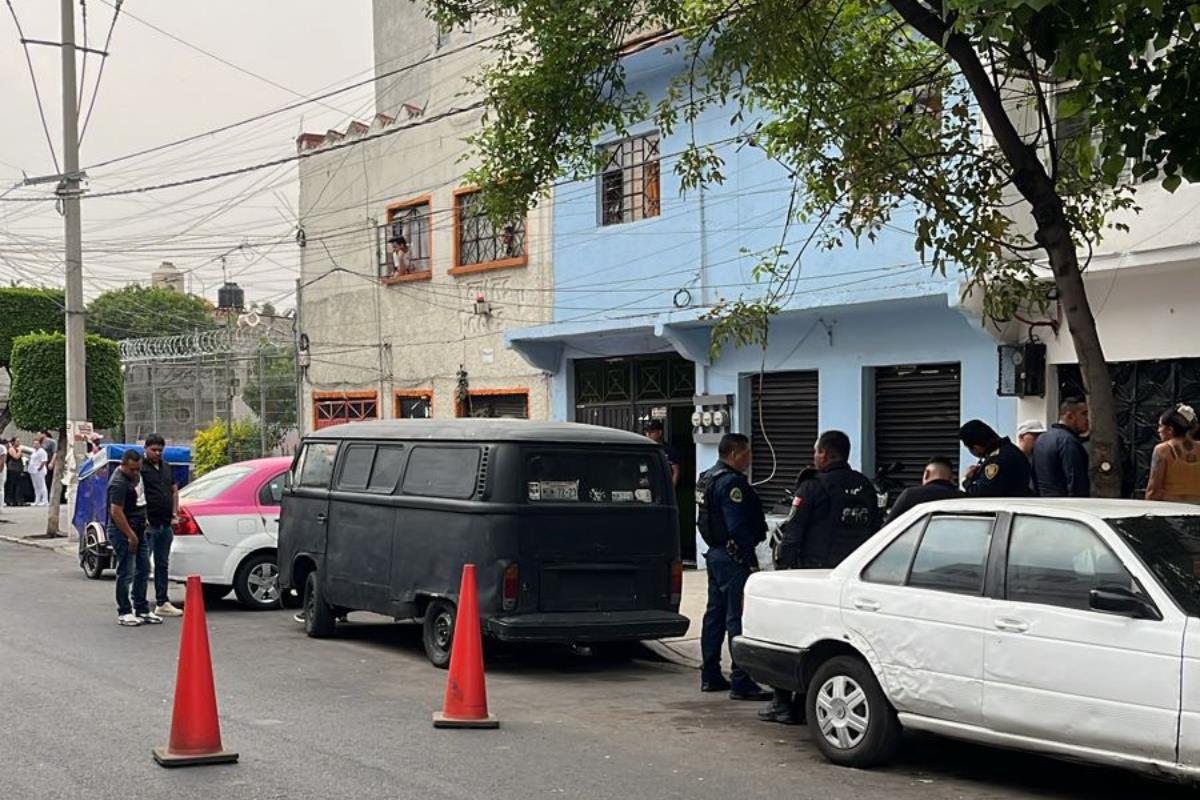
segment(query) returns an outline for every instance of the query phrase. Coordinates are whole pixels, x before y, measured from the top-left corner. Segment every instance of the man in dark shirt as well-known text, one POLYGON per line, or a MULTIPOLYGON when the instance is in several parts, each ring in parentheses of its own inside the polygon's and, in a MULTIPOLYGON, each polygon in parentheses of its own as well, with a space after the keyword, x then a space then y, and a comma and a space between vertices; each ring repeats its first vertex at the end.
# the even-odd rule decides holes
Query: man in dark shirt
POLYGON ((939 500, 965 497, 964 493, 957 488, 954 482, 955 477, 952 463, 947 459, 940 457, 931 458, 925 468, 921 487, 909 487, 900 494, 888 515, 885 524, 890 522, 915 506, 925 503, 939 500))
POLYGON ((663 447, 670 467, 673 487, 678 487, 680 475, 680 469, 681 459, 675 447, 665 441, 664 423, 660 420, 650 420, 644 425, 643 432, 646 437, 663 447))
POLYGON ((178 488, 174 480, 171 465, 162 457, 166 442, 161 435, 155 433, 147 436, 144 447, 145 453, 141 468, 141 477, 145 500, 148 525, 146 531, 153 559, 155 598, 156 605, 154 613, 163 617, 181 616, 182 612, 171 604, 168 594, 169 557, 173 536, 172 525, 178 510, 178 488))
POLYGON ((1075 396, 1064 400, 1060 406, 1059 421, 1039 437, 1034 447, 1033 458, 1034 481, 1041 497, 1090 497, 1089 459, 1082 438, 1090 429, 1089 411, 1086 401, 1075 396))
POLYGON ((968 470, 962 487, 970 497, 1026 497, 1030 495, 1031 478, 1029 462, 1019 448, 1006 437, 999 436, 994 429, 981 420, 973 419, 963 424, 960 430, 960 439, 965 447, 980 460, 968 470))
POLYGON ((116 567, 116 599, 118 610, 118 624, 131 627, 147 624, 162 624, 162 619, 150 611, 146 597, 150 553, 149 544, 145 536, 146 516, 139 497, 141 454, 129 449, 123 455, 120 466, 110 479, 107 491, 109 518, 106 530, 108 540, 113 550, 113 560, 116 567))

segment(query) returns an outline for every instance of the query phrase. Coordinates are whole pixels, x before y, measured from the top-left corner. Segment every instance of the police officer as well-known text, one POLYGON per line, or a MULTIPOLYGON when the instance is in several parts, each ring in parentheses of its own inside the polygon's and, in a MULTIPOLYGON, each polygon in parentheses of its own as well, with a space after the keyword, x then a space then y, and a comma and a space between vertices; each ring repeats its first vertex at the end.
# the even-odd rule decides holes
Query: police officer
POLYGON ((981 420, 974 419, 965 423, 960 429, 960 440, 971 453, 981 460, 969 469, 962 486, 969 497, 1024 497, 1030 494, 1031 479, 1030 464, 1023 452, 1006 437, 1000 437, 995 430, 981 420))
MULTIPOLYGON (((832 430, 821 434, 814 447, 814 468, 803 471, 797 481, 790 515, 780 528, 780 538, 775 549, 776 569, 817 569, 834 567, 879 529, 882 516, 875 487, 863 474, 848 465, 851 448, 849 437, 841 431, 832 430)), ((788 689, 775 688, 772 705, 758 714, 761 720, 786 724, 800 724, 804 718, 804 693, 795 695, 788 689)))
POLYGON ((731 433, 722 437, 718 449, 719 460, 715 466, 700 475, 696 484, 697 523, 700 534, 708 547, 705 554, 708 583, 708 601, 702 624, 701 647, 703 663, 701 673, 701 690, 705 692, 729 691, 730 699, 756 701, 769 699, 770 695, 733 662, 728 682, 722 675, 720 662, 723 642, 741 634, 741 620, 744 586, 751 573, 758 569, 754 546, 765 540, 767 526, 760 500, 745 475, 751 456, 749 439, 741 434, 731 433))

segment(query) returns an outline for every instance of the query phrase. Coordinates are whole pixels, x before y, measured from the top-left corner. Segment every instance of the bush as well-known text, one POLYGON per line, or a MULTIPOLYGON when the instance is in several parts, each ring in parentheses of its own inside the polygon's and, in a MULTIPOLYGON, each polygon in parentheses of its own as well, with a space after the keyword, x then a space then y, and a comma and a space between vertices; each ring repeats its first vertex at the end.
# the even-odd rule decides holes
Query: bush
MULTIPOLYGON (((26 430, 65 429, 67 412, 66 405, 65 335, 61 333, 38 333, 18 337, 13 341, 11 361, 12 381, 8 406, 17 425, 26 430)), ((118 426, 123 421, 123 382, 118 345, 113 341, 89 335, 86 339, 87 416, 97 430, 118 426)))
POLYGON ((8 367, 11 363, 11 353, 14 340, 19 337, 38 332, 60 332, 64 330, 65 319, 64 306, 64 292, 59 290, 10 287, 0 289, 0 367, 8 367))
POLYGON ((204 429, 197 431, 192 443, 193 453, 193 474, 197 477, 227 464, 259 457, 261 448, 261 433, 258 425, 246 420, 235 421, 232 426, 233 444, 231 461, 229 441, 225 421, 216 420, 204 429))

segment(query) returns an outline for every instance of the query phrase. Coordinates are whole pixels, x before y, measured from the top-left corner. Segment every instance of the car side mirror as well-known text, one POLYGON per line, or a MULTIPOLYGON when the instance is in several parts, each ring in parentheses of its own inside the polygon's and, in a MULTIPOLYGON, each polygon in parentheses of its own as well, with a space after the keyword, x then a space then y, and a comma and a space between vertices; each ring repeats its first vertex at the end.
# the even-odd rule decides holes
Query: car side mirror
POLYGON ((1153 605, 1143 597, 1124 587, 1118 586, 1106 586, 1092 589, 1089 594, 1089 607, 1095 610, 1127 615, 1139 619, 1161 619, 1161 616, 1153 605))

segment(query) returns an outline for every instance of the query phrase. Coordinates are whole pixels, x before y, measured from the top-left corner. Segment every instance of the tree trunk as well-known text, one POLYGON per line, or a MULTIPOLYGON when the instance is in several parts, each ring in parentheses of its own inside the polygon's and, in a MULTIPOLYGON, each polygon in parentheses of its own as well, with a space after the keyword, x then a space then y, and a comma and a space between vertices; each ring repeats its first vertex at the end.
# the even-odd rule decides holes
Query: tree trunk
POLYGON ((60 529, 61 503, 63 489, 62 484, 62 479, 64 471, 65 451, 67 444, 67 435, 65 429, 60 432, 58 439, 58 448, 56 452, 52 484, 50 488, 46 535, 59 535, 60 529))

